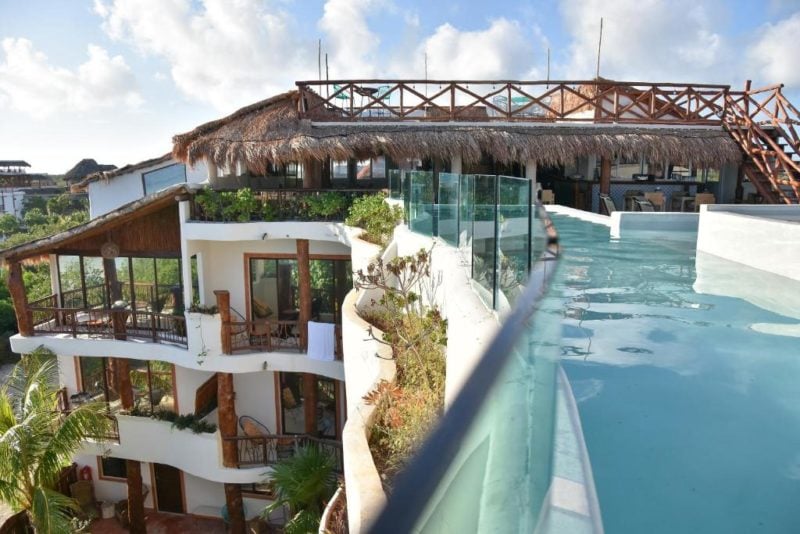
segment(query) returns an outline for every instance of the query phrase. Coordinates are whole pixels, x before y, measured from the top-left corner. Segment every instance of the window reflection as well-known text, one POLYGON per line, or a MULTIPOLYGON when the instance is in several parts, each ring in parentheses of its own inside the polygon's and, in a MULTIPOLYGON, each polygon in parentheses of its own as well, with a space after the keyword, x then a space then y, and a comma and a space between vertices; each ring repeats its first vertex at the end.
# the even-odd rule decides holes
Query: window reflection
MULTIPOLYGON (((306 416, 303 373, 279 373, 281 389, 281 413, 283 433, 288 434, 306 434, 306 416)), ((336 384, 335 380, 315 375, 316 399, 315 424, 316 436, 333 439, 337 438, 337 405, 336 384)))

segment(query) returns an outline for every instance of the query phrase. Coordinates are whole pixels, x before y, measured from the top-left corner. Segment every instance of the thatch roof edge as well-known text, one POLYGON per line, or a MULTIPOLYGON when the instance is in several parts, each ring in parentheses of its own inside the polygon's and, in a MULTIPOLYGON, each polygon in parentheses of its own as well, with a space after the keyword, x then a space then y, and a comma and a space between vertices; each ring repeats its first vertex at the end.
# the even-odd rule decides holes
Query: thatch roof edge
POLYGON ((84 233, 93 231, 108 225, 113 225, 116 220, 153 205, 167 205, 175 201, 176 196, 191 190, 186 184, 177 184, 156 193, 131 202, 113 211, 99 216, 85 223, 59 233, 26 243, 21 244, 5 250, 0 251, 0 260, 6 261, 18 261, 26 258, 43 254, 48 250, 56 247, 60 244, 84 233))
POLYGON ((172 160, 171 152, 158 157, 152 158, 111 170, 97 172, 90 174, 71 186, 72 190, 83 190, 91 183, 102 179, 109 180, 121 175, 125 174, 161 163, 172 160))

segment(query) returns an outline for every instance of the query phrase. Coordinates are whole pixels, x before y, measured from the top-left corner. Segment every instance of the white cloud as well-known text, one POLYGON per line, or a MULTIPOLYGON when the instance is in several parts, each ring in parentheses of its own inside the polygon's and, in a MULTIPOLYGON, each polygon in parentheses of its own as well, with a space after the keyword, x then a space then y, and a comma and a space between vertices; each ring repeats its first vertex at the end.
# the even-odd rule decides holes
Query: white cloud
POLYGON ((525 30, 518 22, 502 18, 491 21, 487 29, 472 31, 462 31, 447 23, 438 27, 435 32, 420 44, 410 66, 406 66, 404 70, 414 70, 410 75, 421 76, 424 71, 424 56, 427 51, 428 63, 428 77, 435 79, 482 79, 529 78, 538 76, 536 65, 542 63, 544 56, 544 46, 536 47, 544 41, 537 28, 532 28, 527 36, 525 30))
POLYGON ((800 51, 795 40, 800 34, 800 12, 796 12, 792 16, 774 24, 767 24, 758 31, 756 40, 748 50, 747 59, 751 68, 751 72, 755 73, 759 79, 766 83, 785 83, 796 88, 800 85, 800 51))
POLYGON ((377 54, 381 39, 369 28, 367 16, 379 9, 393 7, 385 0, 328 0, 324 6, 324 11, 318 25, 327 37, 325 45, 329 52, 328 60, 331 78, 359 77, 366 78, 374 76, 377 69, 377 54))
POLYGON ((36 50, 32 42, 22 38, 7 38, 2 41, 3 57, 0 63, 0 106, 14 109, 38 118, 45 118, 59 111, 84 111, 122 105, 136 107, 142 102, 133 73, 121 56, 111 57, 105 49, 89 44, 88 49, 88 59, 75 70, 54 66, 42 52, 36 50))
POLYGON ((604 0, 561 0, 560 6, 566 29, 572 40, 563 69, 565 76, 580 79, 591 79, 595 76, 600 17, 604 19, 603 39, 600 72, 603 77, 631 80, 675 81, 731 81, 734 76, 727 61, 728 51, 722 36, 714 31, 716 24, 708 15, 706 6, 701 6, 694 0, 618 0, 611 2, 604 0))
POLYGON ((294 79, 316 74, 315 50, 310 42, 302 42, 295 35, 291 17, 278 5, 256 0, 202 0, 198 10, 190 0, 114 0, 110 3, 95 0, 95 12, 103 18, 103 28, 111 38, 129 42, 143 53, 165 59, 169 66, 171 77, 179 90, 192 98, 210 103, 219 109, 227 111, 292 87, 294 79))

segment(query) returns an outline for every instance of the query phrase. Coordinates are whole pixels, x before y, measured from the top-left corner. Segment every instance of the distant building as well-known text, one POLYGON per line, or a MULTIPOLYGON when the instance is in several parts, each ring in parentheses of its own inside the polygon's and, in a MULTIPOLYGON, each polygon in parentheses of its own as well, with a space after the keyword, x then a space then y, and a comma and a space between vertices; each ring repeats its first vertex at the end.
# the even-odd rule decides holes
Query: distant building
POLYGON ((21 219, 25 196, 33 195, 48 198, 59 195, 65 192, 65 188, 57 185, 51 176, 44 174, 28 173, 27 169, 32 166, 24 160, 0 160, 0 213, 10 213, 21 219))
POLYGON ((80 161, 68 171, 65 173, 64 178, 67 184, 70 185, 78 182, 87 176, 98 172, 111 171, 117 168, 114 164, 98 164, 96 160, 89 158, 85 158, 80 161))

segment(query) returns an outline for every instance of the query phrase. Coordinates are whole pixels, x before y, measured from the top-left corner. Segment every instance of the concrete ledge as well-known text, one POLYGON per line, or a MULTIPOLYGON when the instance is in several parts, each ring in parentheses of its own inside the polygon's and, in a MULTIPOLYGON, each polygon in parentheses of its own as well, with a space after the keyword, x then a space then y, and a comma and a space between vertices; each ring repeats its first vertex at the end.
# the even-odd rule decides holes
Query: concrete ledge
POLYGON ((608 216, 560 205, 544 205, 545 208, 548 213, 552 213, 570 216, 589 222, 611 227, 611 218, 608 216))
POLYGON ((275 222, 230 222, 226 223, 185 221, 182 228, 184 240, 221 241, 256 241, 278 239, 302 239, 337 242, 350 246, 347 228, 342 222, 301 222, 297 221, 275 222))
MULTIPOLYGON (((385 505, 386 499, 381 480, 370 451, 368 441, 370 428, 375 416, 375 406, 365 402, 363 396, 375 388, 382 379, 391 382, 395 379, 396 367, 391 357, 391 348, 370 338, 367 333, 370 325, 359 316, 356 302, 359 296, 355 289, 347 294, 342 307, 342 323, 347 389, 346 393, 349 410, 342 437, 349 528, 351 532, 365 532, 385 505)), ((373 334, 380 339, 382 333, 373 327, 373 334)))
POLYGON ((669 233, 671 238, 681 238, 694 239, 694 235, 698 230, 699 213, 667 212, 629 212, 617 211, 611 214, 611 238, 646 236, 649 232, 662 234, 669 233))
POLYGON ((794 215, 800 217, 800 206, 782 206, 777 209, 759 206, 702 206, 697 241, 697 250, 794 280, 800 280, 800 220, 793 220, 794 215), (771 216, 762 216, 765 212, 771 216))

